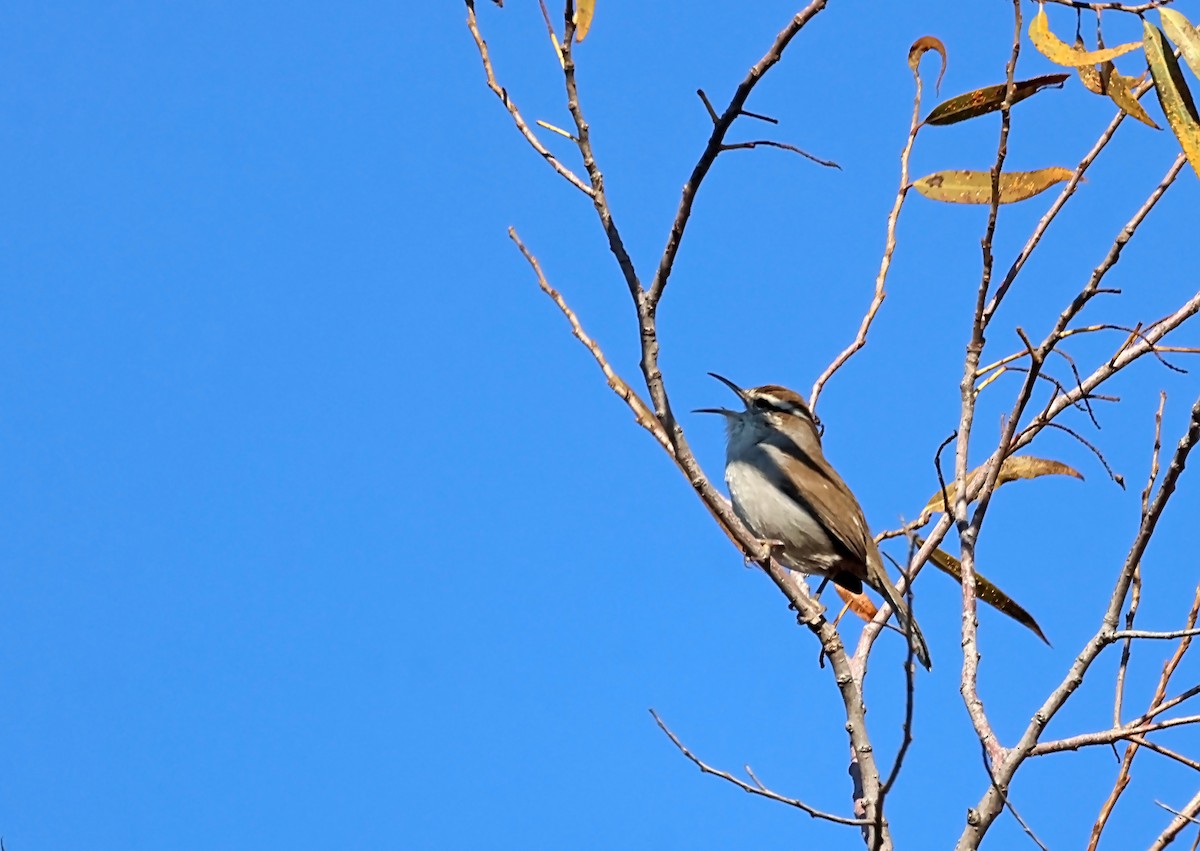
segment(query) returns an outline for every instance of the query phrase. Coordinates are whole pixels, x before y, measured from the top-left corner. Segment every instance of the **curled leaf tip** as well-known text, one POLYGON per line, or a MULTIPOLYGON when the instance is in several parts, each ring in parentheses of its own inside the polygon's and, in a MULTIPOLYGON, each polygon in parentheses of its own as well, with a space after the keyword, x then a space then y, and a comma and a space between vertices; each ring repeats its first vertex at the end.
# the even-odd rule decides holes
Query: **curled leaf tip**
POLYGON ((926 52, 934 51, 939 54, 941 62, 940 70, 935 85, 935 92, 940 90, 940 84, 946 70, 948 60, 946 48, 943 42, 936 37, 927 35, 916 40, 910 48, 908 56, 908 64, 914 76, 918 76, 918 67, 921 59, 926 52))

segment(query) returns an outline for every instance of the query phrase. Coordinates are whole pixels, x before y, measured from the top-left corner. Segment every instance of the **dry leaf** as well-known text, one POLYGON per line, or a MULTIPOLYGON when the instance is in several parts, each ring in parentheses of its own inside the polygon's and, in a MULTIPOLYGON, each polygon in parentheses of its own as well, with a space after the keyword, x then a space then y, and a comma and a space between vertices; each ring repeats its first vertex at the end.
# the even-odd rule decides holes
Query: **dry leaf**
POLYGON ((1076 67, 1082 65, 1096 65, 1105 61, 1109 61, 1137 49, 1142 46, 1140 41, 1092 51, 1081 50, 1065 43, 1050 32, 1044 6, 1039 6, 1039 10, 1029 27, 1029 36, 1035 48, 1054 63, 1069 67, 1076 67))
POLYGON ((1102 89, 1121 110, 1132 117, 1157 130, 1161 129, 1151 118, 1142 106, 1132 91, 1133 80, 1118 73, 1111 62, 1105 62, 1102 67, 1100 73, 1102 89))
POLYGON ((839 585, 833 584, 838 595, 853 613, 866 622, 873 620, 878 611, 876 607, 863 591, 856 595, 839 585))
POLYGON ((1171 50, 1165 49, 1162 32, 1147 21, 1143 21, 1146 52, 1159 101, 1170 126, 1194 170, 1200 177, 1200 121, 1197 117, 1196 108, 1177 61, 1171 50))
MULTIPOLYGON (((1046 644, 1050 644, 1037 622, 1027 611, 976 570, 975 577, 977 598, 1030 629, 1046 644)), ((929 560, 944 572, 952 576, 961 584, 962 578, 961 563, 951 555, 940 549, 935 549, 929 560)), ((921 539, 916 538, 920 545, 924 543, 921 539)))
POLYGON ((1194 74, 1200 77, 1200 34, 1185 16, 1174 9, 1160 8, 1159 12, 1165 33, 1180 50, 1183 57, 1194 74))
MULTIPOLYGON (((924 120, 925 125, 948 125, 999 110, 1003 104, 1007 87, 1006 83, 978 89, 947 100, 935 107, 924 120)), ((1044 88, 1050 86, 1061 87, 1069 74, 1053 74, 1015 82, 1012 100, 1014 104, 1029 97, 1044 88)))
POLYGON ((582 42, 586 36, 590 28, 594 12, 595 0, 576 0, 574 16, 574 21, 576 28, 576 42, 582 42))
MULTIPOLYGON (((934 173, 921 178, 913 183, 913 188, 925 197, 939 201, 964 204, 990 204, 992 199, 992 178, 989 171, 948 170, 934 173)), ((1003 204, 1026 200, 1044 191, 1057 183, 1070 179, 1074 170, 1063 167, 1050 167, 1036 171, 1001 173, 999 181, 999 203, 1003 204)))
MULTIPOLYGON (((1076 68, 1078 74, 1084 86, 1093 93, 1103 95, 1105 92, 1099 71, 1094 65, 1081 65, 1076 68)), ((1086 51, 1086 46, 1081 36, 1077 34, 1074 45, 1074 49, 1081 51, 1086 51)))
POLYGON ((915 77, 918 73, 918 68, 920 60, 926 52, 932 50, 937 52, 941 59, 941 67, 935 85, 935 91, 940 89, 940 84, 946 70, 948 60, 946 48, 940 40, 932 36, 923 36, 915 41, 910 48, 908 56, 908 64, 915 77))
MULTIPOLYGON (((997 481, 997 486, 1021 479, 1030 479, 1048 475, 1067 475, 1083 480, 1083 476, 1073 468, 1061 462, 1029 456, 1010 456, 1003 461, 997 481)), ((922 513, 931 509, 935 512, 946 510, 940 490, 927 501, 922 513)), ((954 482, 947 482, 946 494, 949 504, 953 504, 958 494, 954 482)), ((967 473, 968 487, 982 475, 983 466, 967 473)))

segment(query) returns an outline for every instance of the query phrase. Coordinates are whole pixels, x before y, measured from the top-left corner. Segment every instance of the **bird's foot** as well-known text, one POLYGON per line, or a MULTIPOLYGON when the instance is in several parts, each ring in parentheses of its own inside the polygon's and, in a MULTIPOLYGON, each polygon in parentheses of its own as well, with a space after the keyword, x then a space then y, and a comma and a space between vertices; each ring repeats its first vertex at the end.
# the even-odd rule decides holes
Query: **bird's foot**
MULTIPOLYGON (((768 550, 768 558, 775 560, 786 546, 784 541, 776 539, 759 539, 759 543, 768 550)), ((747 568, 756 562, 748 557, 745 561, 747 568)))

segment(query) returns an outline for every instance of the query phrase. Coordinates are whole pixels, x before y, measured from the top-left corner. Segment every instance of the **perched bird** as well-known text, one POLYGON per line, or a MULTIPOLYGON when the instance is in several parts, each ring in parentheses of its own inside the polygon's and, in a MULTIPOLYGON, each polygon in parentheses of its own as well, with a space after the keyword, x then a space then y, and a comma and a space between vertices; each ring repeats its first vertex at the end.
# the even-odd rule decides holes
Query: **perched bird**
POLYGON ((814 417, 802 395, 776 384, 744 389, 718 374, 709 373, 734 391, 746 408, 742 412, 722 408, 700 409, 696 412, 722 414, 727 430, 727 455, 725 476, 735 513, 761 540, 778 544, 777 557, 782 564, 801 573, 823 576, 853 593, 861 593, 864 583, 882 595, 895 612, 901 629, 909 635, 914 654, 924 667, 931 668, 927 644, 900 592, 890 581, 860 506, 851 491, 824 457, 814 417))

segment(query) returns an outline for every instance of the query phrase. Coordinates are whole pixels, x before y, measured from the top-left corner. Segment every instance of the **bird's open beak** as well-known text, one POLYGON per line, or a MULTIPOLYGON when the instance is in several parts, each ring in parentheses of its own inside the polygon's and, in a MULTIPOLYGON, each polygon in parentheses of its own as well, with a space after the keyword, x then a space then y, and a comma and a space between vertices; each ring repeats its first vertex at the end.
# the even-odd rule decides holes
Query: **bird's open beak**
MULTIPOLYGON (((728 379, 718 374, 710 372, 709 375, 721 382, 731 389, 746 406, 749 407, 744 390, 728 379)), ((702 409, 695 409, 692 413, 712 413, 730 416, 736 415, 738 413, 725 408, 706 408, 702 409)))

